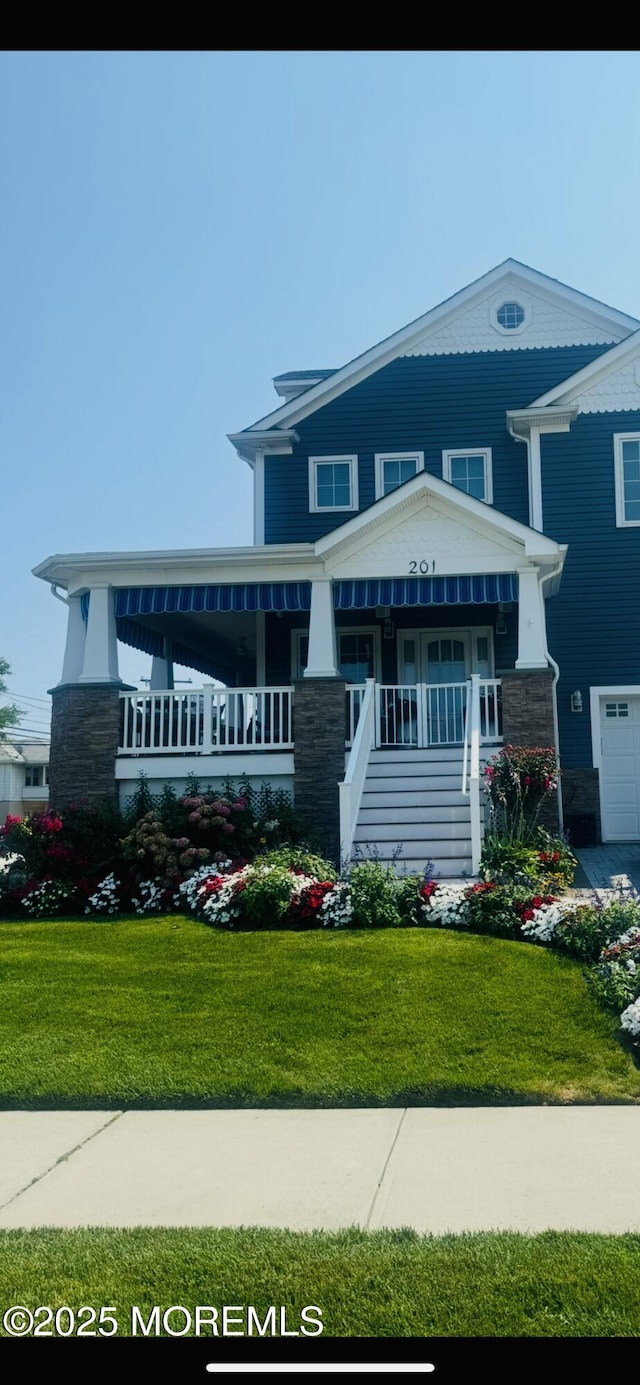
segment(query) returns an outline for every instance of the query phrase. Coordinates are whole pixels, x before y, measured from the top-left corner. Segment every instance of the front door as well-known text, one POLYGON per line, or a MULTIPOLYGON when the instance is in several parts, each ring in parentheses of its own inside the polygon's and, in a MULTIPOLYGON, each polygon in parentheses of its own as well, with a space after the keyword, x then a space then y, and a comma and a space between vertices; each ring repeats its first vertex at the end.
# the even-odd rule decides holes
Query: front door
POLYGON ((420 636, 422 680, 427 685, 426 698, 427 736, 429 745, 452 744, 461 743, 464 738, 464 718, 467 690, 467 680, 471 670, 470 647, 470 635, 465 632, 438 634, 423 632, 420 636))
POLYGON ((602 834, 604 841, 640 841, 640 696, 602 695, 600 702, 601 766, 602 834))

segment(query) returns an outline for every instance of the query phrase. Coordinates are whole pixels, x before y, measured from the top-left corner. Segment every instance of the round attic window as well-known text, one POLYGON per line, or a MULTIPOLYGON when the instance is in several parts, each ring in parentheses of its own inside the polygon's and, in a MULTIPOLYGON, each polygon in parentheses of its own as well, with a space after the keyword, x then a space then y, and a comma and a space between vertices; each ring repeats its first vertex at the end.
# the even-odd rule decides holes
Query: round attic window
POLYGON ((520 304, 514 301, 509 301, 502 304, 498 310, 496 315, 497 321, 504 330, 514 330, 522 326, 525 318, 525 310, 520 304))

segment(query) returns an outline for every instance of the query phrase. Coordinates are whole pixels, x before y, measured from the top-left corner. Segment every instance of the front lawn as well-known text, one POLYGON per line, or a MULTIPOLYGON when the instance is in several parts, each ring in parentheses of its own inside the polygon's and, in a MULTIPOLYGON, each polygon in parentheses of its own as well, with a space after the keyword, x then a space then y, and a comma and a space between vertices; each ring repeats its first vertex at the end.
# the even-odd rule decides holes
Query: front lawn
MULTIPOLYGON (((249 1304, 263 1323, 272 1304, 279 1332, 283 1307, 287 1332, 301 1329, 301 1310, 308 1305, 320 1306, 325 1337, 637 1337, 640 1333, 640 1237, 549 1232, 533 1237, 508 1232, 429 1238, 402 1231, 368 1233, 352 1230, 331 1234, 257 1230, 130 1229, 120 1230, 0 1232, 0 1288, 4 1304, 48 1305, 54 1310, 65 1304, 77 1314, 81 1306, 111 1305, 121 1337, 130 1335, 133 1305, 146 1324, 155 1304, 163 1311, 177 1303, 194 1315, 196 1305, 217 1308, 221 1325, 223 1305, 234 1305, 232 1333, 247 1329, 249 1304)), ((168 1326, 181 1332, 187 1324, 183 1314, 173 1314, 168 1326)), ((303 1338, 312 1360, 319 1336, 303 1338)), ((68 1314, 62 1315, 61 1331, 68 1331, 68 1314)))
POLYGON ((0 1104, 4 1107, 94 1107, 102 1105, 273 1105, 486 1104, 540 1102, 624 1102, 640 1100, 640 1071, 616 1038, 617 1022, 600 1009, 586 987, 580 964, 536 947, 490 937, 421 929, 337 932, 229 933, 213 930, 190 918, 170 917, 102 922, 25 922, 0 924, 0 1104))

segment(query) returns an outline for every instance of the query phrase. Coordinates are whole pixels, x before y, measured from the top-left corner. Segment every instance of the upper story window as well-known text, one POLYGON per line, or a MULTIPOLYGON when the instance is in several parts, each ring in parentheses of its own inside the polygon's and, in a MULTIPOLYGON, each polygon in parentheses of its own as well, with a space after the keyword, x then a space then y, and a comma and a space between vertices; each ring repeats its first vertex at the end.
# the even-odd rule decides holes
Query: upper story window
POLYGON ((616 521, 618 526, 640 525, 640 433, 614 435, 616 498, 616 521))
POLYGON ((25 770, 25 787, 37 787, 47 785, 47 765, 32 765, 27 766, 25 770))
POLYGON ((487 503, 492 503, 492 469, 491 448, 483 449, 467 449, 447 450, 443 452, 443 479, 474 497, 487 503))
POLYGON ((501 305, 496 314, 498 324, 506 331, 512 331, 517 329, 522 326, 525 320, 525 310, 518 302, 512 301, 507 301, 501 305))
POLYGON ((424 469, 424 452, 399 452, 393 453, 375 454, 376 500, 389 493, 424 469))
POLYGON ((358 483, 357 456, 352 455, 309 458, 309 476, 310 508, 311 512, 358 510, 358 483))

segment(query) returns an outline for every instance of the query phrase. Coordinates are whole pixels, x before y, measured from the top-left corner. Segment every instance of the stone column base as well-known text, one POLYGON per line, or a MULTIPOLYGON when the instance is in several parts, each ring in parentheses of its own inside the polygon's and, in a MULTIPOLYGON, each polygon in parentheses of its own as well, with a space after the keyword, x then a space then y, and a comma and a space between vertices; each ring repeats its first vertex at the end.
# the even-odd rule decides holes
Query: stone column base
MULTIPOLYGON (((503 740, 505 745, 529 747, 555 747, 555 730, 553 708, 553 672, 548 670, 509 670, 501 674, 502 694, 503 740)), ((559 827, 557 793, 547 799, 540 817, 540 823, 550 831, 555 832, 559 827)))
POLYGON ((117 787, 115 775, 115 763, 119 741, 120 717, 119 685, 66 684, 52 689, 52 713, 49 773, 49 804, 60 810, 82 797, 91 803, 106 800, 117 801, 117 787))
POLYGON ((599 769, 591 767, 573 768, 564 770, 562 777, 563 808, 565 819, 574 815, 593 814, 595 818, 595 830, 597 843, 602 841, 599 782, 599 769))
POLYGON ((339 795, 338 784, 344 780, 346 725, 346 683, 343 679, 323 678, 300 679, 295 683, 294 706, 294 800, 310 838, 333 861, 339 865, 340 851, 339 795))

